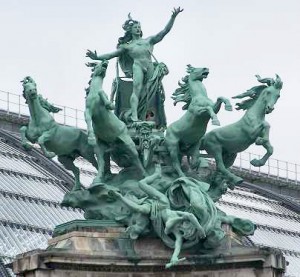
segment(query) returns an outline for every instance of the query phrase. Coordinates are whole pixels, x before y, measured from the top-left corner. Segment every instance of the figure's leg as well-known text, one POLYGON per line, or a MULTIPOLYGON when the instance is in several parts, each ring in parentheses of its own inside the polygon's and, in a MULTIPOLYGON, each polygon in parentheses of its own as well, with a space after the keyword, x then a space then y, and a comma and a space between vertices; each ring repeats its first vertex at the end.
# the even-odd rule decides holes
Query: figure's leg
POLYGON ((144 75, 143 71, 141 67, 135 64, 133 66, 133 89, 132 94, 130 100, 131 110, 132 116, 132 120, 135 121, 139 121, 137 112, 138 110, 139 99, 143 86, 144 75))
POLYGON ((252 165, 257 167, 265 165, 265 164, 268 159, 273 153, 273 147, 270 143, 269 138, 270 125, 266 122, 264 123, 264 127, 265 127, 261 137, 258 137, 256 140, 256 145, 262 145, 266 150, 267 151, 265 155, 260 159, 254 159, 249 162, 252 164, 252 165))
POLYGON ((75 179, 75 184, 72 190, 80 190, 82 186, 81 187, 80 178, 80 172, 79 168, 74 165, 74 157, 63 155, 62 156, 58 156, 58 160, 67 170, 71 170, 74 175, 75 179))
POLYGON ((29 141, 26 136, 26 135, 28 128, 27 126, 22 126, 20 129, 21 138, 21 142, 23 147, 28 150, 32 148, 32 146, 29 142, 29 141))
POLYGON ((53 152, 50 152, 46 149, 45 144, 45 142, 50 141, 53 137, 53 129, 51 129, 42 133, 42 134, 38 139, 38 143, 41 147, 42 150, 46 157, 51 158, 55 157, 57 155, 53 152))

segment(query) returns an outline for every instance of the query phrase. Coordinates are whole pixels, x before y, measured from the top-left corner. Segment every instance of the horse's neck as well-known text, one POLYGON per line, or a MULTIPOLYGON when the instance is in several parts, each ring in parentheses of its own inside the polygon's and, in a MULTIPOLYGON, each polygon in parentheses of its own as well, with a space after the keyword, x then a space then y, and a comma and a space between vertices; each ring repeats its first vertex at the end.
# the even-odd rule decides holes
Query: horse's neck
POLYGON ((97 76, 93 76, 91 81, 90 88, 90 93, 96 93, 100 90, 98 89, 102 89, 103 81, 103 77, 97 76))
POLYGON ((37 124, 39 123, 41 119, 48 118, 48 120, 53 120, 52 116, 49 113, 49 112, 44 109, 41 105, 38 97, 36 97, 36 98, 28 100, 28 104, 30 112, 31 117, 33 121, 37 124))
POLYGON ((205 87, 201 81, 199 80, 189 80, 190 92, 192 97, 196 96, 200 94, 203 96, 207 97, 207 92, 205 87))
POLYGON ((247 111, 244 116, 244 118, 251 121, 251 124, 260 123, 265 120, 265 104, 258 100, 247 110, 247 111))

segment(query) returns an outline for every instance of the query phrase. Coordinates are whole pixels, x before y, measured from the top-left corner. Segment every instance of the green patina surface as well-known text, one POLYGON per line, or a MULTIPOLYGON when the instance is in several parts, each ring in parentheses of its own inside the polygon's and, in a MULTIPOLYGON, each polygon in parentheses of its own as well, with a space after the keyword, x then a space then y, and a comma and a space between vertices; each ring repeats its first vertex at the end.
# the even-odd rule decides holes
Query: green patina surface
POLYGON ((234 123, 206 132, 209 121, 214 125, 221 125, 217 115, 223 102, 226 110, 231 111, 232 107, 228 99, 220 97, 214 102, 209 98, 203 81, 209 74, 208 68, 188 66, 187 73, 172 96, 174 103, 184 102, 185 114, 178 120, 167 127, 164 109, 165 94, 161 79, 170 72, 165 64, 152 61, 153 46, 162 40, 171 29, 177 16, 183 9, 177 8, 173 12, 169 21, 164 29, 156 35, 143 39, 140 23, 129 16, 123 26, 125 35, 119 39, 116 51, 99 56, 96 52, 88 51, 87 56, 92 59, 101 61, 86 64, 92 69, 91 78, 87 89, 85 117, 87 125, 87 132, 71 127, 62 126, 56 123, 50 113, 60 111, 38 95, 35 81, 30 76, 23 79, 23 92, 30 110, 31 117, 28 125, 21 128, 22 141, 26 148, 30 143, 38 143, 47 157, 58 156, 58 160, 75 175, 75 184, 73 190, 65 195, 62 205, 82 209, 86 220, 62 224, 55 229, 54 236, 87 227, 97 230, 104 228, 125 226, 127 239, 124 247, 140 237, 149 235, 159 237, 166 246, 174 250, 167 268, 175 265, 186 259, 179 256, 182 249, 201 249, 206 253, 220 246, 225 235, 222 225, 224 223, 231 225, 234 232, 240 236, 254 234, 255 226, 249 219, 243 219, 228 215, 218 209, 215 204, 227 190, 242 182, 242 178, 229 171, 238 153, 243 151, 252 144, 262 145, 268 152, 259 160, 251 160, 252 166, 263 166, 273 152, 269 139, 269 125, 265 120, 265 115, 271 112, 280 95, 282 84, 280 77, 276 75, 276 79, 256 77, 260 84, 233 98, 245 100, 237 104, 237 109, 247 110, 241 119, 234 123), (108 59, 117 57, 122 70, 126 76, 132 78, 132 82, 124 86, 117 77, 113 85, 113 93, 110 100, 102 87, 108 65, 108 59), (79 170, 73 162, 77 156, 81 156, 89 161, 97 170, 97 175, 88 188, 83 188, 80 183, 79 170), (206 151, 216 161, 216 171, 207 170, 208 163, 205 157, 200 155, 199 149, 206 151), (119 166, 120 172, 112 174, 110 165, 111 159, 119 166))

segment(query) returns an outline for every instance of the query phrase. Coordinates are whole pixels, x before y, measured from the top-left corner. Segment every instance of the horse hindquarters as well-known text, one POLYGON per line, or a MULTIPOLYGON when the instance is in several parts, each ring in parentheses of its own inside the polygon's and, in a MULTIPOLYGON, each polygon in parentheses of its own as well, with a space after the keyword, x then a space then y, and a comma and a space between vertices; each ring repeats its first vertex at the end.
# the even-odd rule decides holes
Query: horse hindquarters
POLYGON ((214 157, 216 163, 217 171, 221 172, 228 181, 228 182, 233 184, 233 186, 239 184, 243 182, 243 179, 235 175, 228 170, 227 167, 231 166, 235 159, 236 155, 235 153, 231 154, 226 158, 226 155, 221 143, 218 139, 217 135, 216 135, 213 131, 204 136, 204 137, 201 141, 201 148, 202 150, 206 150, 206 152, 214 157))

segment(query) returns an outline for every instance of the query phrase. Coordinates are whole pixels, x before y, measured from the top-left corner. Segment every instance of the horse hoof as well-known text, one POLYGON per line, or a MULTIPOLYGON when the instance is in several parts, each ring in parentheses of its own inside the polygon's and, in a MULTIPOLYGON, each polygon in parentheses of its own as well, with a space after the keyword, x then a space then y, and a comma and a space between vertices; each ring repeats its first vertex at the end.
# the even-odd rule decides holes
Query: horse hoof
POLYGON ((99 182, 93 182, 88 189, 90 192, 98 192, 96 191, 101 190, 105 187, 105 183, 99 182))
POLYGON ((234 185, 238 185, 242 183, 243 183, 243 179, 239 177, 237 177, 233 179, 233 181, 234 185))
POLYGON ((263 165, 263 164, 260 160, 256 159, 254 159, 250 161, 250 164, 256 167, 259 167, 263 165))
POLYGON ((220 124, 219 120, 215 119, 212 120, 212 125, 220 126, 220 124))
POLYGON ((225 105, 225 110, 228 111, 232 111, 233 109, 231 105, 225 105))

